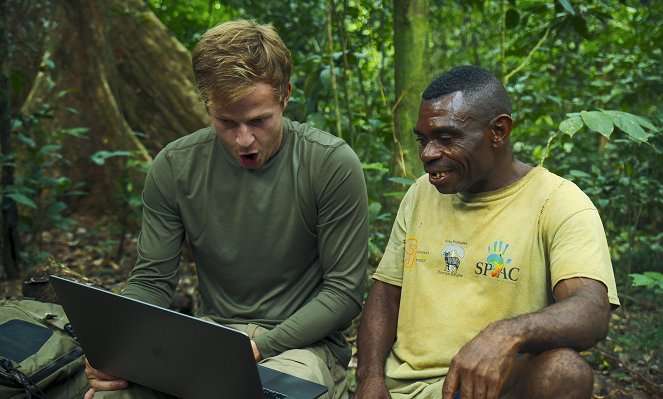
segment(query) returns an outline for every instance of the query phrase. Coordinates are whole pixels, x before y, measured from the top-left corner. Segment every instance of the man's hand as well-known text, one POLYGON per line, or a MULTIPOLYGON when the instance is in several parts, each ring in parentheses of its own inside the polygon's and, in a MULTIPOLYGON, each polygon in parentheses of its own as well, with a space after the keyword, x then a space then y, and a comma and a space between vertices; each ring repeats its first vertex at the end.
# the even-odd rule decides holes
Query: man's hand
POLYGON ((461 348, 452 361, 442 389, 443 399, 452 399, 457 391, 461 392, 458 397, 476 399, 497 399, 514 363, 517 350, 515 342, 511 345, 506 344, 495 337, 514 337, 507 330, 506 323, 497 322, 488 327, 461 348))
POLYGON ((255 342, 256 341, 251 340, 251 344, 255 361, 257 363, 264 359, 263 358, 255 342))
POLYGON ((86 359, 85 363, 86 363, 85 371, 88 382, 91 388, 86 392, 84 399, 92 399, 96 391, 112 391, 126 388, 128 385, 127 381, 93 368, 86 359))
POLYGON ((356 392, 354 396, 355 399, 391 399, 391 396, 386 386, 384 376, 375 376, 359 382, 356 392))

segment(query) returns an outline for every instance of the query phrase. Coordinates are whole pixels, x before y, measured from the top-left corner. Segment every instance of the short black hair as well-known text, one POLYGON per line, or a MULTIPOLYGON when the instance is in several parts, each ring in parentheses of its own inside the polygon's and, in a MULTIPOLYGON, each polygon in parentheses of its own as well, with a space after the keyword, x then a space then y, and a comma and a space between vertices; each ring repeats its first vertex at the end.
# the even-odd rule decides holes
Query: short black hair
POLYGON ((485 118, 491 119, 496 116, 503 114, 511 115, 511 102, 501 81, 492 72, 477 66, 466 65, 456 67, 434 78, 421 95, 423 101, 438 99, 456 92, 463 92, 468 105, 472 106, 482 113, 485 118))

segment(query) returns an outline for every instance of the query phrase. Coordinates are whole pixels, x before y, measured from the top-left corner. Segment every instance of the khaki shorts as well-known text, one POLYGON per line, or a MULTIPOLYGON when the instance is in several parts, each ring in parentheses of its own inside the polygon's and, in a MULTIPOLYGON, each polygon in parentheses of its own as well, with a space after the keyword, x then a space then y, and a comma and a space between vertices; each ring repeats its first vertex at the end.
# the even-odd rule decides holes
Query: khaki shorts
MULTIPOLYGON (((321 398, 330 399, 348 399, 346 368, 340 364, 325 345, 316 345, 300 349, 289 350, 270 358, 265 359, 259 364, 273 369, 327 386, 329 391, 321 398)), ((127 389, 116 391, 96 392, 94 397, 106 399, 169 399, 173 397, 142 386, 130 383, 127 389)), ((269 330, 253 324, 230 324, 226 326, 245 332, 251 338, 258 336, 269 330)))
POLYGON ((442 399, 442 388, 444 381, 444 377, 431 379, 415 381, 411 380, 398 380, 386 378, 386 383, 392 398, 393 399, 442 399))

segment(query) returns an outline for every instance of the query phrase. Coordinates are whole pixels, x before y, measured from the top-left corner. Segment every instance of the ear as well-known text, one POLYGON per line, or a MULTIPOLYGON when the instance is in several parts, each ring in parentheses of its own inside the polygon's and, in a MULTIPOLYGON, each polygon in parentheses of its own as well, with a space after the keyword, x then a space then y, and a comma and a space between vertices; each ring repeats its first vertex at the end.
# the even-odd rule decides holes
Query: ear
POLYGON ((499 147, 503 147, 508 145, 513 125, 513 121, 510 116, 505 114, 501 114, 493 119, 491 122, 491 137, 492 143, 495 148, 499 147))
POLYGON ((292 84, 288 83, 287 91, 285 96, 283 100, 283 109, 285 109, 289 101, 291 93, 291 85, 292 84))

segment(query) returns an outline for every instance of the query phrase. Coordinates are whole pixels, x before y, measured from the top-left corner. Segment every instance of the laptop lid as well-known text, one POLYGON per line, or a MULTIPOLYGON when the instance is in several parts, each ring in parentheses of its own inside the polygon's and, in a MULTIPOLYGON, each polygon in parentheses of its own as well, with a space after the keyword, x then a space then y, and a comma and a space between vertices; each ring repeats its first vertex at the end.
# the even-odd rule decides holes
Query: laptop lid
POLYGON ((243 332, 86 285, 51 275, 50 281, 89 361, 95 368, 130 381, 182 398, 202 398, 227 397, 253 399, 264 398, 263 387, 280 393, 291 399, 312 399, 323 395, 328 389, 324 386, 257 365, 254 360, 249 337, 243 332))

